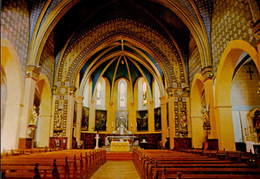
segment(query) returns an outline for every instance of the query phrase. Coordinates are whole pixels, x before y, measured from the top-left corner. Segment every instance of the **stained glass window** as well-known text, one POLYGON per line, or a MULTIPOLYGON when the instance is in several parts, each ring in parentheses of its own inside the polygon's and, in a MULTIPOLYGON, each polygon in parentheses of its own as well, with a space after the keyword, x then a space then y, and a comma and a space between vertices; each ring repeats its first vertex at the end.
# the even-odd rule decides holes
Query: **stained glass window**
POLYGON ((118 86, 118 100, 119 98, 118 105, 119 103, 118 108, 121 109, 126 109, 127 107, 127 85, 125 80, 123 79, 119 81, 118 86))

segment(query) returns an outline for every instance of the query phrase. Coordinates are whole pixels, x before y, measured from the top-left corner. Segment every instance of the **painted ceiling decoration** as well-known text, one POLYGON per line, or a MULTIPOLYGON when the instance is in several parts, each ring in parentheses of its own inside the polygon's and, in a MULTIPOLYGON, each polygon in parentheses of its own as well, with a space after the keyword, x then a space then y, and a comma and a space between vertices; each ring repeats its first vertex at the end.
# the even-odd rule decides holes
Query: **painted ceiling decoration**
POLYGON ((88 0, 49 0, 45 1, 41 0, 29 1, 31 11, 30 24, 30 38, 31 38, 28 64, 35 65, 39 64, 40 56, 43 48, 50 33, 54 32, 55 78, 55 84, 75 85, 78 73, 80 77, 80 81, 84 83, 84 76, 91 77, 94 81, 94 87, 100 76, 106 77, 110 82, 121 77, 131 80, 131 86, 135 84, 137 78, 143 76, 148 82, 151 89, 151 81, 158 80, 165 88, 172 87, 180 87, 187 82, 187 71, 189 44, 190 35, 193 35, 199 50, 202 66, 211 66, 210 46, 209 45, 210 37, 212 6, 212 0, 178 0, 174 1, 156 0, 113 0, 109 1, 105 0, 96 1, 88 0), (95 63, 96 55, 105 60, 100 67, 90 71, 86 70, 95 63), (115 70, 114 80, 110 72, 120 57, 126 63, 117 66, 119 70, 115 70), (125 49, 121 50, 125 54, 115 54, 120 51, 120 44, 122 39, 124 42, 125 49), (119 38, 118 36, 116 40, 111 36, 117 36, 120 32, 128 38, 119 38), (123 27, 115 23, 118 19, 122 20, 123 27), (153 33, 147 34, 145 29, 149 29, 153 33), (163 44, 156 43, 160 38, 163 44), (118 28, 117 32, 113 32, 113 28, 118 28), (120 75, 117 71, 126 73, 120 75), (94 33, 98 28, 99 33, 94 33), (111 42, 105 40, 110 38, 111 42), (111 59, 115 61, 110 64, 111 59), (102 43, 107 44, 102 47, 102 43), (102 24, 105 28, 100 27, 102 24), (140 27, 144 29, 139 30, 140 27))
POLYGON ((152 92, 152 88, 153 76, 156 73, 153 68, 150 64, 146 62, 146 59, 149 59, 154 65, 157 69, 162 79, 164 78, 162 71, 160 67, 156 62, 147 52, 145 53, 139 49, 135 47, 130 43, 121 39, 121 40, 111 44, 111 46, 103 49, 99 51, 95 54, 85 63, 80 72, 80 82, 85 81, 90 77, 92 80, 92 95, 94 94, 94 90, 100 77, 107 78, 110 84, 111 90, 110 90, 112 95, 114 83, 121 78, 125 78, 130 82, 131 86, 131 92, 133 93, 134 86, 135 86, 138 78, 143 77, 149 85, 150 92, 152 92), (145 63, 148 69, 142 64, 145 63), (142 60, 142 63, 138 62, 142 60), (152 69, 152 72, 148 71, 152 69))

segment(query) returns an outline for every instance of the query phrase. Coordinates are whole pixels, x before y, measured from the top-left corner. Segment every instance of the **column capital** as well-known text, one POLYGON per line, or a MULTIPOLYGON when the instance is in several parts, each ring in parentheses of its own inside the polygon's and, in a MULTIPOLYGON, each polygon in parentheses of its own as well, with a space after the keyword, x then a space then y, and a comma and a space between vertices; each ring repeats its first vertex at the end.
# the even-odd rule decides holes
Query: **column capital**
POLYGON ((168 97, 172 97, 174 94, 174 88, 172 87, 168 87, 166 90, 166 91, 168 95, 168 97))
POLYGON ((40 67, 37 67, 33 65, 27 65, 26 70, 26 78, 31 78, 36 81, 40 73, 40 67))
POLYGON ((161 105, 165 105, 167 103, 167 99, 166 96, 162 96, 159 98, 160 100, 161 105))
POLYGON ((82 103, 84 98, 83 96, 77 96, 76 99, 77 103, 82 103))
POLYGON ((70 86, 69 89, 69 95, 70 95, 74 96, 77 89, 75 86, 70 86))
POLYGON ((204 78, 204 82, 209 79, 212 79, 214 75, 212 66, 206 66, 208 67, 204 67, 201 71, 201 73, 204 78))

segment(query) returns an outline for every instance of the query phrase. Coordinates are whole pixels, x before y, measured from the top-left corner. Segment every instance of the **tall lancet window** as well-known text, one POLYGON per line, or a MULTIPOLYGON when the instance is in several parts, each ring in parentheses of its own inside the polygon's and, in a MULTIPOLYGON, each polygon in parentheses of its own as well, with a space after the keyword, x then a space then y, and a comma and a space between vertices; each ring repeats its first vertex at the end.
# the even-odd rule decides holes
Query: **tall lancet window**
POLYGON ((102 93, 101 88, 101 84, 102 83, 98 82, 97 87, 97 106, 100 106, 101 104, 101 93, 102 95, 101 91, 102 93))
POLYGON ((127 108, 127 84, 125 80, 123 79, 121 79, 118 84, 118 109, 121 110, 126 110, 127 108))
POLYGON ((143 82, 142 89, 142 103, 144 107, 147 103, 147 84, 144 80, 143 82))
POLYGON ((143 77, 139 79, 138 82, 138 110, 146 110, 147 108, 147 94, 148 96, 147 91, 148 85, 144 79, 143 77))
POLYGON ((99 109, 105 109, 105 80, 106 79, 102 78, 101 79, 98 83, 96 89, 97 87, 97 93, 96 108, 99 109))

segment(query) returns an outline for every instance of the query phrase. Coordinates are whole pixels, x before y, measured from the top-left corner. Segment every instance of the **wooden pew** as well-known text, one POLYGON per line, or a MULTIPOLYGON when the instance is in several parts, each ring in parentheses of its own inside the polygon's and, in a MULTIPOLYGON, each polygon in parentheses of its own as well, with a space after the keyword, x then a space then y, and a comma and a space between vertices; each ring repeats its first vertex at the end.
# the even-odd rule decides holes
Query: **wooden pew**
POLYGON ((41 173, 41 176, 48 177, 53 177, 53 171, 59 171, 59 174, 61 177, 68 178, 69 176, 75 178, 75 177, 82 178, 89 178, 100 166, 104 164, 105 160, 105 150, 83 150, 88 152, 86 152, 86 156, 82 156, 82 151, 75 151, 57 152, 46 154, 37 155, 33 154, 26 156, 22 156, 7 157, 2 160, 1 169, 6 171, 5 174, 13 175, 13 176, 17 175, 17 177, 22 178, 31 177, 33 174, 33 166, 37 161, 39 164, 39 173, 41 173), (26 173, 23 171, 27 171, 26 177, 20 173, 26 173), (16 166, 20 170, 13 170, 16 166), (92 167, 92 171, 88 169, 92 167), (54 160, 55 158, 55 162, 51 162, 54 160), (52 173, 49 172, 52 171, 52 173), (65 158, 65 163, 64 161, 65 158))
POLYGON ((188 153, 181 152, 177 152, 146 150, 133 150, 133 160, 137 170, 141 177, 145 179, 156 178, 162 178, 160 177, 168 178, 174 178, 178 177, 191 178, 216 178, 216 176, 220 175, 220 178, 237 178, 247 176, 247 178, 257 178, 260 173, 259 168, 249 168, 250 166, 246 163, 242 163, 238 161, 241 157, 241 153, 237 152, 217 151, 209 152, 209 154, 215 153, 216 158, 210 158, 206 155, 203 156, 201 151, 197 152, 187 151, 188 153))

